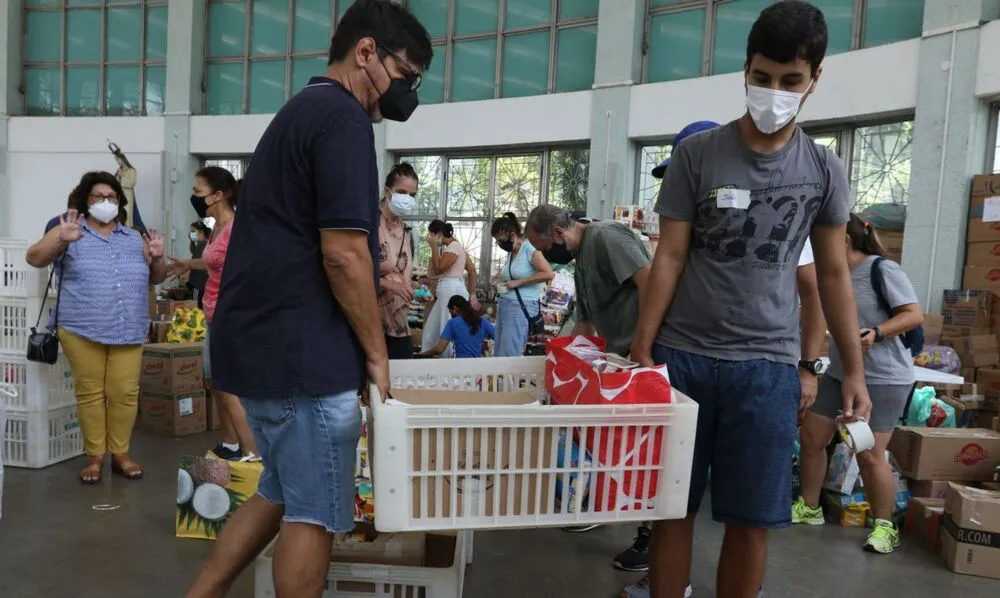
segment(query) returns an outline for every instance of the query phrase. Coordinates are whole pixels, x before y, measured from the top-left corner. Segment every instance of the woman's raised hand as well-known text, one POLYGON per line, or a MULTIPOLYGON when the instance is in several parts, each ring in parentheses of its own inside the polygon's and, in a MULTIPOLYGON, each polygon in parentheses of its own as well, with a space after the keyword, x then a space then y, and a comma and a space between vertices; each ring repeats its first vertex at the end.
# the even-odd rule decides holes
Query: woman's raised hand
POLYGON ((59 220, 59 236, 60 240, 66 243, 72 243, 84 236, 81 228, 81 216, 78 211, 74 209, 70 209, 65 215, 60 215, 59 220))

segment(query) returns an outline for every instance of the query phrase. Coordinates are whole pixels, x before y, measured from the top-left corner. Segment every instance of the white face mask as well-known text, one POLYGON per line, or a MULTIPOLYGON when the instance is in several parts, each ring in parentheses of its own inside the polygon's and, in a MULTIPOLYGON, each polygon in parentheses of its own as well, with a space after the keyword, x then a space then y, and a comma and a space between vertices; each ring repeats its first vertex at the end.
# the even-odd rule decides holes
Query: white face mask
POLYGON ((189 232, 189 237, 192 242, 198 242, 198 234, 194 232, 189 232))
POLYGON ((88 207, 88 214, 100 222, 106 224, 111 222, 118 216, 119 208, 117 204, 107 199, 103 200, 88 207))
POLYGON ((749 113, 758 130, 765 134, 772 134, 778 131, 794 119, 799 111, 804 93, 789 92, 771 89, 753 85, 748 85, 746 100, 746 105, 749 113))
POLYGON ((405 194, 393 193, 390 200, 389 205, 392 212, 398 216, 404 217, 412 215, 416 211, 417 203, 416 198, 405 194))

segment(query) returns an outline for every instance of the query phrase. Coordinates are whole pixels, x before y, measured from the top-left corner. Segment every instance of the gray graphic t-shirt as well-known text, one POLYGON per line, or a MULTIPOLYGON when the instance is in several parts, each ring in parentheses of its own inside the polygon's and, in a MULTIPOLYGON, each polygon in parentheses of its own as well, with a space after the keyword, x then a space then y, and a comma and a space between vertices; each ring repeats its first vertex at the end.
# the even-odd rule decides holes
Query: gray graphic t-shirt
MULTIPOLYGON (((875 344, 864 355, 864 366, 866 382, 870 385, 911 385, 916 381, 912 355, 899 338, 891 338, 875 344)), ((871 271, 877 256, 870 256, 851 270, 851 277, 856 301, 859 324, 862 328, 872 328, 883 323, 892 316, 880 306, 872 284, 871 271)), ((882 295, 892 310, 905 305, 920 303, 910 281, 899 265, 885 258, 879 265, 883 280, 882 295)), ((830 368, 826 375, 841 381, 844 375, 843 361, 835 342, 830 342, 830 368)))
POLYGON ((657 338, 659 344, 704 356, 735 361, 761 358, 794 365, 799 361, 799 322, 796 277, 797 262, 813 225, 840 225, 849 219, 849 187, 843 163, 827 147, 816 144, 799 128, 789 142, 774 155, 754 152, 742 141, 735 122, 692 136, 675 149, 654 210, 660 215, 693 224, 690 255, 657 338))

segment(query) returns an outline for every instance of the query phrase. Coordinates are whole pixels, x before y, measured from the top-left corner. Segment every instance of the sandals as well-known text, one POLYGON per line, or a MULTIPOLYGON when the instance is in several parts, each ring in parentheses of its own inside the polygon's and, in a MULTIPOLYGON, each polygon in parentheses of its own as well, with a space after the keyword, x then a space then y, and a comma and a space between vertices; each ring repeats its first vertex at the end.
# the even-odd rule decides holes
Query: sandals
POLYGON ((80 471, 79 476, 81 484, 90 485, 100 483, 102 479, 102 473, 104 462, 103 456, 101 457, 88 457, 87 465, 80 471))
POLYGON ((128 455, 119 455, 112 458, 111 472, 115 474, 120 475, 128 480, 139 480, 143 478, 144 473, 140 465, 129 458, 128 455))

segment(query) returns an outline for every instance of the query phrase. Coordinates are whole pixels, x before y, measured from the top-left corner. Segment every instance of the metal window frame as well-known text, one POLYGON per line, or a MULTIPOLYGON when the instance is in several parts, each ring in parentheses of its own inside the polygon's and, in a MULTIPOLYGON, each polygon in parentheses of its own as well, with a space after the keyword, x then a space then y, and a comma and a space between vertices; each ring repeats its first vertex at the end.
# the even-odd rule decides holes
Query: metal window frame
POLYGON ((70 5, 68 0, 61 0, 47 5, 35 6, 22 5, 21 49, 23 57, 18 91, 21 95, 21 113, 27 115, 29 110, 27 92, 26 70, 36 68, 58 68, 59 96, 55 111, 46 116, 70 116, 67 103, 67 74, 69 68, 96 68, 98 72, 98 85, 96 114, 85 114, 80 116, 111 116, 107 104, 107 71, 109 67, 124 66, 137 67, 139 71, 138 90, 139 116, 147 116, 146 105, 146 69, 151 66, 165 66, 166 59, 149 59, 146 54, 146 39, 148 35, 149 8, 169 7, 167 0, 116 0, 112 2, 101 0, 92 5, 70 5), (139 9, 142 25, 139 32, 139 60, 107 60, 108 18, 112 9, 139 9), (68 18, 70 13, 80 13, 89 11, 100 13, 99 52, 97 61, 76 61, 67 57, 67 46, 68 18), (59 61, 33 61, 27 58, 28 16, 33 13, 58 13, 60 18, 59 61))
POLYGON ((987 138, 986 157, 985 163, 986 167, 986 173, 990 174, 1000 172, 1000 160, 997 159, 997 147, 1000 142, 1000 100, 991 104, 988 122, 987 138))

